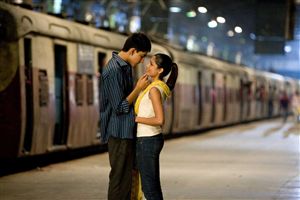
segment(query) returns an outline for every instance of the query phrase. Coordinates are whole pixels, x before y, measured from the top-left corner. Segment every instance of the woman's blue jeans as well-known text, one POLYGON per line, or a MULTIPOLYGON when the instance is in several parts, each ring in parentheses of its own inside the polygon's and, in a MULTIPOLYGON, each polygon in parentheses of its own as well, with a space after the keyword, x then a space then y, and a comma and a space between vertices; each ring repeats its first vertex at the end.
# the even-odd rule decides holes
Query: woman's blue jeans
POLYGON ((149 137, 138 137, 136 144, 136 164, 141 176, 142 188, 144 195, 147 200, 163 200, 163 198, 160 181, 159 159, 160 153, 163 147, 164 143, 163 135, 160 134, 155 136, 149 137))

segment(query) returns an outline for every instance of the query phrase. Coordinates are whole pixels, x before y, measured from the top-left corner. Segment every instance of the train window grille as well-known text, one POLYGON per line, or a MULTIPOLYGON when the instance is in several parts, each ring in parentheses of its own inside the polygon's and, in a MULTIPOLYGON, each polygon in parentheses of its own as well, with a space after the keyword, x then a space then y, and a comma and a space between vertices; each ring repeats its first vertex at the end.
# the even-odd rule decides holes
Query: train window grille
POLYGON ((229 101, 230 103, 234 103, 234 94, 233 90, 235 89, 231 88, 229 90, 229 101))
POLYGON ((241 96, 241 89, 236 89, 236 99, 235 97, 237 103, 238 101, 239 103, 241 96))
POLYGON ((77 74, 75 80, 75 96, 76 104, 79 105, 83 105, 83 78, 81 74, 77 74))
POLYGON ((218 91, 216 95, 219 103, 223 103, 222 102, 223 93, 222 90, 219 86, 217 90, 218 91))
POLYGON ((87 89, 87 103, 88 105, 92 105, 94 102, 94 98, 93 83, 93 79, 92 75, 88 75, 87 78, 87 85, 86 83, 87 89))
POLYGON ((39 103, 41 107, 46 106, 48 105, 49 97, 49 92, 48 94, 49 89, 48 82, 47 71, 45 70, 39 70, 39 103))
POLYGON ((205 88, 205 102, 208 103, 209 103, 210 99, 210 88, 211 87, 207 86, 205 88))

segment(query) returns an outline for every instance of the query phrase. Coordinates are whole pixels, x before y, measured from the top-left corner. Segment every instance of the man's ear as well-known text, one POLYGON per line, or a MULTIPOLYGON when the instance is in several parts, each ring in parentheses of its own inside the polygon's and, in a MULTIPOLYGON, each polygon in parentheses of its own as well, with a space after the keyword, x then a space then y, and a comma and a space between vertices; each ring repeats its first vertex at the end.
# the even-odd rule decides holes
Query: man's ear
POLYGON ((133 55, 136 50, 135 48, 130 48, 128 51, 129 56, 130 55, 133 55))

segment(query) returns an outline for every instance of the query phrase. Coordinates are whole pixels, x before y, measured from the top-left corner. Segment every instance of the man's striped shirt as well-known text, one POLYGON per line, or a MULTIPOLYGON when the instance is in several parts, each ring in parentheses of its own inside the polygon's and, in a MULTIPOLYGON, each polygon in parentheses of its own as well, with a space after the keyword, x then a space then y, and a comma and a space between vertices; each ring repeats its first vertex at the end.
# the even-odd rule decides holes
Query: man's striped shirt
POLYGON ((132 67, 118 56, 117 52, 113 52, 112 57, 108 63, 106 67, 103 68, 103 71, 100 77, 100 122, 101 138, 103 142, 107 142, 110 135, 111 136, 124 139, 134 139, 134 131, 135 125, 133 105, 129 105, 128 101, 126 99, 133 89, 132 67))

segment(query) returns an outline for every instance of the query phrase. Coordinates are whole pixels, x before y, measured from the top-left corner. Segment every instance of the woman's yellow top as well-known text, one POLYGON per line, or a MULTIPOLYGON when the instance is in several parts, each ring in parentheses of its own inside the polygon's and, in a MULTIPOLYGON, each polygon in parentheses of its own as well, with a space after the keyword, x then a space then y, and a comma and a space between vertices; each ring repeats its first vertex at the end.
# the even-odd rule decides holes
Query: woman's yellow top
POLYGON ((138 114, 139 108, 139 107, 141 100, 143 97, 152 87, 159 86, 162 88, 164 93, 165 93, 166 97, 169 97, 171 93, 170 89, 169 88, 166 84, 166 83, 160 80, 157 80, 153 81, 149 86, 148 85, 146 89, 142 91, 138 97, 134 106, 135 114, 138 114))

